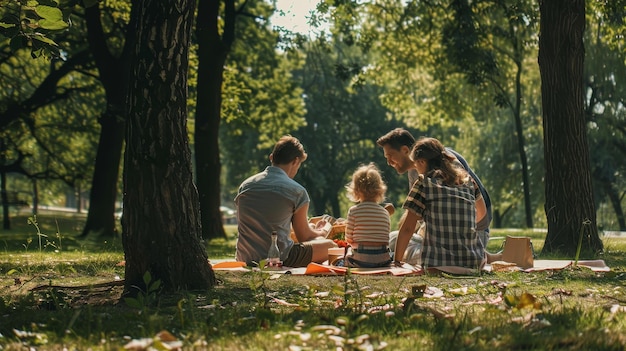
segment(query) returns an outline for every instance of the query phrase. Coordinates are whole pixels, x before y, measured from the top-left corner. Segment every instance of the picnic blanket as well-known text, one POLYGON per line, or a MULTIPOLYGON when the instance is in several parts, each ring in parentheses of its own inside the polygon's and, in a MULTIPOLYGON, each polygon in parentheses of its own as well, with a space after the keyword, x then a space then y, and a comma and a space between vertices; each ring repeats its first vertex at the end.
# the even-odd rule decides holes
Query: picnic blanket
MULTIPOLYGON (((535 260, 532 268, 525 269, 517 268, 516 270, 527 272, 554 270, 559 270, 576 265, 582 267, 584 267, 596 272, 608 272, 610 269, 603 260, 581 260, 577 262, 570 260, 535 260)), ((272 269, 271 272, 297 275, 342 275, 349 271, 347 267, 332 266, 327 264, 310 263, 307 267, 283 267, 279 269, 272 269)), ((358 275, 375 274, 390 274, 395 276, 412 275, 419 275, 425 273, 421 266, 414 266, 406 263, 401 267, 365 268, 351 268, 349 273, 358 275)), ((244 262, 229 261, 214 262, 212 265, 213 269, 217 271, 250 271, 257 268, 247 267, 244 262)), ((437 267, 437 271, 453 274, 466 275, 476 274, 477 270, 460 267, 445 266, 447 267, 437 267)), ((492 266, 488 263, 482 270, 489 272, 493 271, 492 266)))
MULTIPOLYGON (((267 270, 275 273, 279 273, 297 275, 344 275, 348 271, 347 267, 332 266, 327 264, 311 263, 306 267, 283 267, 279 269, 273 268, 267 270)), ((351 268, 350 271, 353 274, 390 274, 394 275, 421 274, 422 272, 421 268, 407 264, 402 267, 365 268, 351 268)), ((217 271, 246 271, 259 270, 255 267, 247 267, 244 262, 226 261, 212 264, 212 268, 217 271)))
MULTIPOLYGON (((528 272, 551 270, 558 270, 562 269, 576 265, 580 267, 584 267, 596 272, 608 272, 612 269, 605 264, 604 260, 579 260, 577 263, 573 260, 534 260, 533 267, 526 269, 520 269, 521 271, 528 272)), ((491 271, 491 265, 486 265, 484 270, 491 271)))

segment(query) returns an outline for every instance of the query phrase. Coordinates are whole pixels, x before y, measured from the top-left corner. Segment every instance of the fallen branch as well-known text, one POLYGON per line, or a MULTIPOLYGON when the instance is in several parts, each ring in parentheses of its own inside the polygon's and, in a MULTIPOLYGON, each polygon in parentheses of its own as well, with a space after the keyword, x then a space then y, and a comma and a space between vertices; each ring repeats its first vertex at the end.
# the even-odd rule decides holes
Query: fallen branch
POLYGON ((71 286, 49 285, 43 285, 35 287, 28 291, 37 291, 49 289, 72 289, 77 290, 86 289, 90 289, 106 287, 123 286, 125 282, 124 280, 117 280, 115 281, 107 282, 103 283, 93 284, 78 286, 71 286))

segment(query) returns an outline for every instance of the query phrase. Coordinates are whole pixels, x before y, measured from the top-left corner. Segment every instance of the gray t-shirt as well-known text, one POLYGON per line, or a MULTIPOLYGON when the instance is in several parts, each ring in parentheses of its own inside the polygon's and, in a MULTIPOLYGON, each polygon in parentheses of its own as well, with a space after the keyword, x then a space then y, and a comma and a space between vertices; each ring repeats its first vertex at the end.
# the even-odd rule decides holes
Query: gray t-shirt
POLYGON ((237 207, 238 233, 236 248, 236 260, 245 262, 249 265, 266 258, 271 241, 271 232, 276 231, 278 235, 278 244, 281 254, 281 260, 285 260, 288 256, 290 250, 294 243, 290 236, 292 218, 295 211, 310 201, 309 195, 304 187, 289 177, 281 168, 270 166, 263 171, 245 180, 240 186, 234 201, 237 207))

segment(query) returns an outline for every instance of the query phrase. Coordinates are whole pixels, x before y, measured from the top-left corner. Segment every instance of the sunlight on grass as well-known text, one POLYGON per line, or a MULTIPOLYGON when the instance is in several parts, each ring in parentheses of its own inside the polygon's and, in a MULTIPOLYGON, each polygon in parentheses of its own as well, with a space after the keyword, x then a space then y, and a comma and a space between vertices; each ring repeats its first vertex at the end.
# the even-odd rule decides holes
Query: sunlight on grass
MULTIPOLYGON (((475 350, 544 349, 582 349, 605 350, 620 349, 626 341, 622 331, 626 328, 626 292, 623 288, 626 263, 626 237, 605 238, 605 252, 601 257, 612 267, 612 272, 593 272, 585 268, 571 267, 557 271, 490 273, 467 277, 428 275, 396 277, 387 275, 301 276, 258 271, 242 272, 214 271, 220 283, 211 290, 168 293, 156 292, 139 308, 117 303, 122 300, 124 267, 117 264, 124 258, 119 240, 85 242, 74 239, 79 231, 64 231, 73 224, 59 221, 62 244, 39 245, 33 226, 0 235, 0 343, 4 350, 39 349, 80 349, 103 350, 159 348, 253 350, 280 349, 302 350, 463 349, 475 350)), ((225 226, 227 238, 207 242, 208 259, 234 259, 236 225, 225 226)), ((493 230, 488 250, 498 252, 506 235, 530 236, 536 251, 540 252, 546 232, 528 230, 493 230)), ((42 228, 53 228, 50 218, 37 218, 42 228)), ((51 241, 59 238, 41 229, 51 241)))

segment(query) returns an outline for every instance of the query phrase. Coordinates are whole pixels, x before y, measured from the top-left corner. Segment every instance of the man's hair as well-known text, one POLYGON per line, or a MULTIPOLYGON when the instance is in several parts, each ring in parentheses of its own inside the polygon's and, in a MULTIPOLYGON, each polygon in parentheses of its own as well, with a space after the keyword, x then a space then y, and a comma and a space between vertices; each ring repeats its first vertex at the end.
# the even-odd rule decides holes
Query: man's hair
POLYGON ((303 146, 298 139, 290 135, 286 135, 281 137, 275 145, 272 154, 272 163, 278 165, 287 164, 291 162, 296 158, 300 158, 303 162, 307 156, 303 146))
POLYGON ((412 148, 415 142, 415 139, 410 132, 405 129, 401 128, 396 128, 381 137, 377 141, 377 145, 381 147, 387 145, 391 146, 394 150, 400 150, 402 146, 406 146, 410 149, 412 148))

